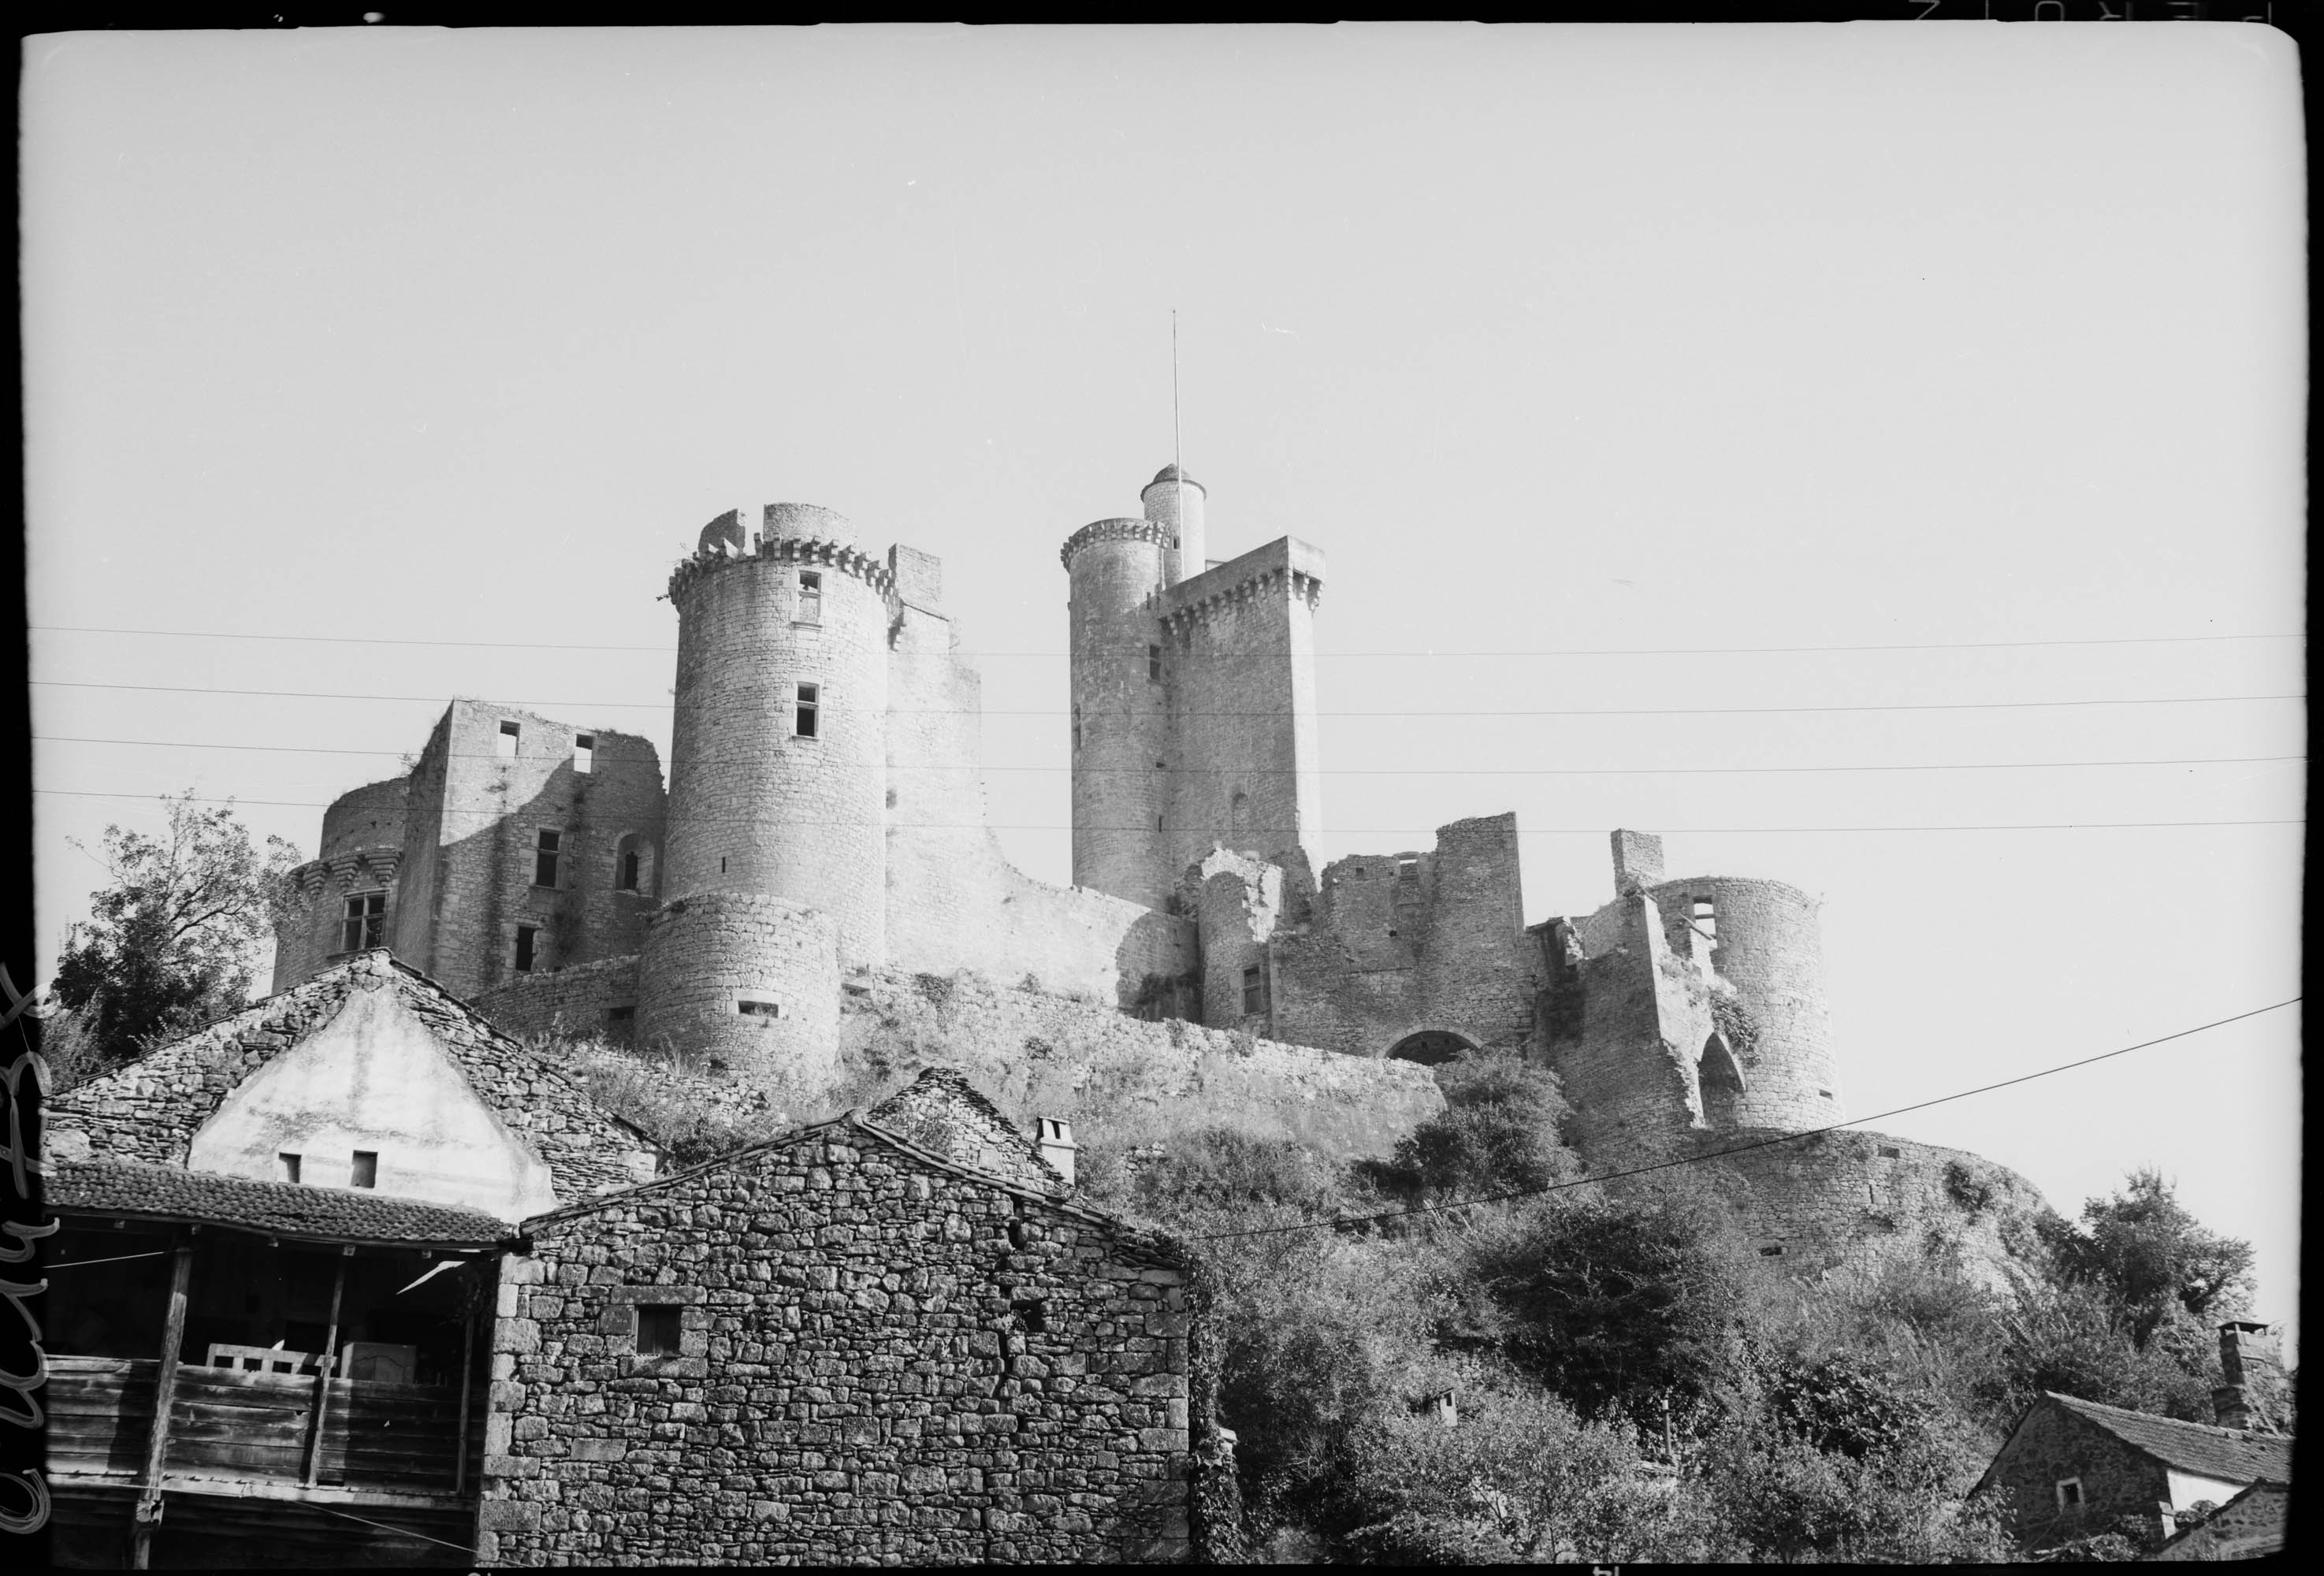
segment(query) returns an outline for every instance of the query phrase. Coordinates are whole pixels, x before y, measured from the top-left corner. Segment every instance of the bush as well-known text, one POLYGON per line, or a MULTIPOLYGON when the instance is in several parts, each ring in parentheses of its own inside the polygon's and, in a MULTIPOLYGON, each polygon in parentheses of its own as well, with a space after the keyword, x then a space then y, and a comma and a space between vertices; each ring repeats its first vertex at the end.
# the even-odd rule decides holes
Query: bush
POLYGON ((1554 1074, 1513 1053, 1465 1051, 1435 1070, 1448 1106, 1443 1114, 1426 1120, 1398 1143, 1391 1161, 1369 1166, 1368 1173, 1385 1186, 1448 1198, 1483 1195, 1536 1188, 1579 1175, 1579 1159, 1560 1143, 1560 1129, 1571 1113, 1554 1074))

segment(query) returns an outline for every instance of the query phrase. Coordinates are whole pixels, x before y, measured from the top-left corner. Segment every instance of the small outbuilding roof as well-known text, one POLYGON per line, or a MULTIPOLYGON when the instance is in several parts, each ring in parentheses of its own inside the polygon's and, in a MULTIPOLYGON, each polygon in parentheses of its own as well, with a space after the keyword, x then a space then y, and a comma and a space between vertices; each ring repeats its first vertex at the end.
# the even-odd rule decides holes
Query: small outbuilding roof
POLYGON ((2062 1410, 2171 1468, 2217 1480, 2248 1484, 2262 1479, 2290 1481, 2292 1440, 2287 1436, 2223 1428, 2103 1405, 2053 1392, 2046 1392, 2025 1411, 1978 1483, 1979 1489, 1990 1483, 2030 1417, 2045 1405, 2062 1410))
POLYGON ((252 1180, 141 1162, 109 1158, 51 1164, 44 1194, 48 1207, 60 1214, 204 1223, 317 1241, 445 1248, 484 1248, 513 1237, 512 1227, 482 1212, 362 1191, 252 1180))

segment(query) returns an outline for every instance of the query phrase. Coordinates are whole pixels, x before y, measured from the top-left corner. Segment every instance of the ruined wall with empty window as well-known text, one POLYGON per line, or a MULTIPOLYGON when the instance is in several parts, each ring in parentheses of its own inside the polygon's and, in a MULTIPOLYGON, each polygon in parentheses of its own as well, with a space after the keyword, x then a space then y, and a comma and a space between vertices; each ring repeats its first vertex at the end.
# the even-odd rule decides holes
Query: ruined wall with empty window
MULTIPOLYGON (((583 729, 510 707, 461 699, 450 704, 408 775, 346 795, 326 814, 323 860, 334 868, 360 861, 370 876, 392 872, 382 944, 459 995, 470 995, 515 974, 519 927, 533 932, 531 972, 541 972, 637 951, 652 893, 620 890, 622 846, 643 852, 650 873, 663 834, 664 798, 659 757, 650 742, 632 734, 583 729), (393 819, 389 846, 348 851, 349 839, 386 835, 393 819)), ((274 989, 285 989, 327 966, 336 947, 315 947, 344 926, 343 901, 310 901, 288 949, 279 937, 274 989)), ((300 889, 332 898, 302 871, 300 889)))
MULTIPOLYGON (((1432 1056, 1456 1039, 1480 1048, 1526 1048, 1531 1041, 1537 964, 1523 924, 1517 828, 1513 814, 1453 823, 1439 829, 1434 851, 1345 858, 1327 867, 1318 888, 1300 862, 1283 862, 1286 918, 1267 941, 1274 1037, 1369 1056, 1396 1054, 1416 1036, 1427 1037, 1432 1056)), ((1213 955, 1212 916, 1215 899, 1205 895, 1205 955, 1213 955)), ((1220 908, 1221 923, 1231 922, 1231 909, 1220 908)))

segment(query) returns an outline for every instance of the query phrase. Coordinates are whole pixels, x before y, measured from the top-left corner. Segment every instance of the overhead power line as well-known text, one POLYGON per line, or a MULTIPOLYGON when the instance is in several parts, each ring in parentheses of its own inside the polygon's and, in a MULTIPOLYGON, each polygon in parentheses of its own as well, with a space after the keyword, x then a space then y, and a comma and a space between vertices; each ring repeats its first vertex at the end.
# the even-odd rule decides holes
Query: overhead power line
MULTIPOLYGON (((1523 651, 1475 651, 1444 650, 1318 651, 1317 656, 1378 658, 1520 658, 1849 653, 1882 651, 1973 650, 2304 640, 2304 633, 2287 634, 2219 634, 2084 639, 1710 648, 1561 649, 1523 651)), ((347 643, 440 648, 649 652, 675 656, 675 643, 647 645, 527 641, 456 641, 337 635, 296 635, 83 626, 31 626, 36 631, 316 643, 347 643)), ((1063 650, 897 653, 900 655, 991 658, 996 657, 1057 659, 1070 655, 1063 650)))
POLYGON ((2134 1045, 2024 1074, 1842 1122, 1732 1147, 1704 1155, 1688 1157, 1527 1188, 1515 1189, 1470 1199, 1360 1216, 1201 1234, 1195 1240, 1214 1240, 1367 1225, 1533 1196, 1724 1159, 1738 1155, 1811 1138, 2036 1080, 2181 1039, 2300 1003, 2303 998, 2297 997, 2134 1045))
MULTIPOLYGON (((1819 833, 1872 833, 2126 829, 2305 825, 2302 817, 2273 819, 1971 825, 1943 825, 1661 828, 1665 834, 1783 834, 1819 833)), ((786 819, 784 825, 801 827, 876 826, 893 829, 1027 831, 1070 831, 1075 828, 1064 824, 927 823, 848 820, 814 821, 786 819)), ((34 788, 33 793, 69 797, 105 797, 138 799, 189 797, 193 802, 327 809, 331 801, 284 801, 106 790, 73 790, 34 788)), ((1333 835, 1434 834, 1436 826, 1332 827, 1323 829, 1333 835)), ((1566 828, 1519 826, 1519 835, 1606 835, 1607 827, 1566 828)), ((1132 832, 1145 829, 1143 825, 1084 828, 1084 830, 1132 832)))
MULTIPOLYGON (((2274 695, 2110 698, 1968 703, 1884 703, 1782 706, 1458 710, 1440 707, 1408 711, 1317 711, 1318 718, 1456 717, 1552 717, 1647 715, 1780 714, 2019 709, 2305 701, 2303 693, 2274 695)), ((308 692, 33 679, 35 685, 103 690, 379 702, 438 704, 447 700, 443 696, 397 696, 335 692, 308 692)), ((674 703, 669 699, 643 702, 563 699, 520 699, 490 703, 512 707, 549 706, 584 709, 669 709, 674 703)), ((1069 712, 1054 708, 998 709, 973 707, 885 707, 890 715, 973 714, 985 716, 1066 716, 1069 712)), ((1205 710, 1175 714, 1189 717, 1286 716, 1288 707, 1266 710, 1205 710)))
MULTIPOLYGON (((1645 768, 1507 768, 1310 769, 1321 775, 1454 776, 1704 775, 1994 770, 2033 770, 2264 763, 2306 760, 2305 754, 2259 757, 2212 758, 2168 758, 2115 760, 1880 764, 1871 765, 1645 768)), ((398 757, 420 753, 412 751, 32 734, 33 742, 270 752, 398 757)), ((936 770, 1062 773, 1077 770, 1070 765, 956 765, 892 767, 886 762, 822 763, 819 771, 837 767, 877 770, 931 771, 936 770)), ((1244 776, 1299 775, 1301 768, 1224 766, 1207 768, 1172 768, 1173 771, 1244 776)), ((446 759, 505 759, 494 751, 448 751, 446 759)), ((1084 768, 1083 773, 1144 774, 1146 768, 1084 768)), ((687 763, 726 764, 737 757, 684 758, 687 763)), ((675 757, 667 764, 674 769, 681 761, 675 757)))

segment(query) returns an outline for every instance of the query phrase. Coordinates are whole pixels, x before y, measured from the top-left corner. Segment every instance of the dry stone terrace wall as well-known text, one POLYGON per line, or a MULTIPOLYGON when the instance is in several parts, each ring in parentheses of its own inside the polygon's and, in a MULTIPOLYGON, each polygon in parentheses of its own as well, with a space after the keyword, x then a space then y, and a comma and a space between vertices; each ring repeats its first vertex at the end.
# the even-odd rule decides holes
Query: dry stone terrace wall
POLYGON ((1186 1558, 1193 1472, 1187 1269, 1175 1249, 1084 1211, 946 1165, 872 1129, 828 1123, 596 1205, 531 1221, 532 1252, 507 1259, 495 1331, 478 1559, 492 1563, 1104 1562, 1186 1558), (678 1352, 659 1358, 640 1352, 641 1307, 677 1309, 678 1352))
POLYGON ((1109 1008, 1019 990, 973 975, 917 975, 895 970, 863 970, 842 981, 841 1054, 851 1085, 885 1092, 924 1066, 957 1067, 1024 1129, 1038 1115, 1067 1119, 1082 1145, 1147 1141, 1211 1123, 1290 1139, 1336 1157, 1385 1157, 1416 1124, 1443 1111, 1443 1099, 1429 1069, 1410 1063, 1346 1056, 1176 1020, 1156 1022, 1129 1018, 1109 1008))
POLYGON ((643 1137, 599 1109, 586 1092, 578 1074, 530 1052, 383 951, 373 951, 152 1054, 128 1067, 54 1098, 48 1105, 44 1145, 53 1153, 77 1152, 85 1141, 89 1156, 185 1166, 192 1137, 233 1088, 332 1018, 354 991, 393 988, 429 1027, 485 1105, 549 1166, 558 1197, 577 1198, 632 1185, 654 1167, 655 1151, 643 1137))

